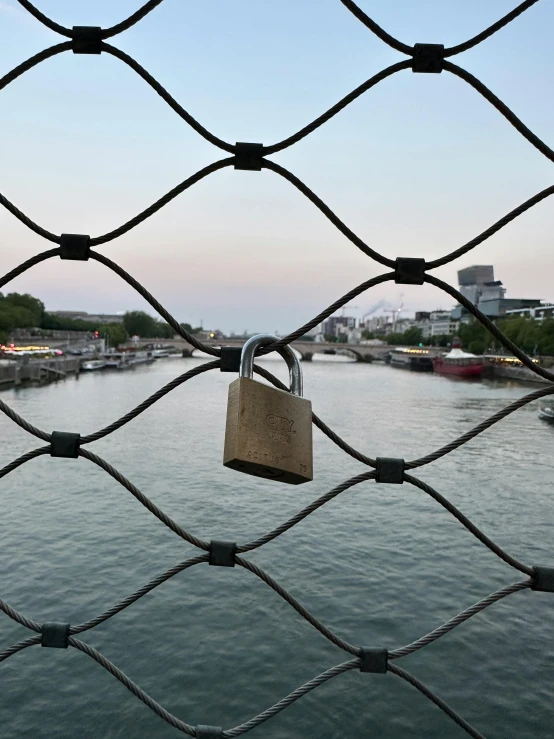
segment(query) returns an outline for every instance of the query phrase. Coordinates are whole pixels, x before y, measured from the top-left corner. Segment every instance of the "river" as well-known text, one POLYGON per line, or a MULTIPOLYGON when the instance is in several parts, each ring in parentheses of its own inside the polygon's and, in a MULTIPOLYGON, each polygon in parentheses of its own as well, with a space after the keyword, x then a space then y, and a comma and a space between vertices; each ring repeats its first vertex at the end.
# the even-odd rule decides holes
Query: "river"
MULTIPOLYGON (((493 555, 431 498, 415 487, 364 482, 339 495, 281 537, 246 556, 274 577, 327 626, 351 643, 398 648, 418 638, 494 590, 526 578, 493 555)), ((262 581, 242 568, 224 569, 201 564, 175 576, 126 610, 81 636, 167 709, 190 724, 213 724, 229 728, 248 720, 324 670, 352 658, 323 637, 262 581)), ((97 615, 168 568, 199 552, 165 527, 112 478, 89 461, 43 457, 29 462, 0 481, 2 549, 0 597, 31 619, 79 623, 97 615)), ((310 502, 354 474, 367 470, 314 428, 314 482, 296 487, 242 475, 221 466, 227 387, 233 376, 212 371, 183 384, 125 427, 89 447, 121 471, 170 516, 199 537, 247 542, 278 525, 310 502)), ((417 653, 395 662, 425 683, 489 739, 551 738, 554 653, 551 594, 526 591, 509 596, 417 653)), ((317 414, 349 443, 370 456, 420 457, 438 448, 534 388, 495 382, 469 382, 330 358, 303 364, 305 392, 317 414)), ((414 473, 449 499, 498 544, 527 564, 552 564, 554 430, 538 418, 536 402, 526 406, 463 447, 414 473)), ((7 739, 162 739, 179 736, 100 666, 81 652, 31 647, 0 664, 0 734, 7 739)), ((257 739, 360 739, 461 739, 467 735, 418 691, 394 675, 363 674, 353 670, 330 681, 247 735, 257 739)), ((31 423, 45 430, 94 432, 124 414, 168 381, 203 361, 194 358, 161 360, 129 372, 97 372, 44 387, 4 391, 0 397, 31 423)), ((1 465, 42 444, 1 415, 1 465)), ((0 650, 31 633, 0 613, 0 650)), ((283 364, 266 357, 263 364, 284 378, 283 364)))

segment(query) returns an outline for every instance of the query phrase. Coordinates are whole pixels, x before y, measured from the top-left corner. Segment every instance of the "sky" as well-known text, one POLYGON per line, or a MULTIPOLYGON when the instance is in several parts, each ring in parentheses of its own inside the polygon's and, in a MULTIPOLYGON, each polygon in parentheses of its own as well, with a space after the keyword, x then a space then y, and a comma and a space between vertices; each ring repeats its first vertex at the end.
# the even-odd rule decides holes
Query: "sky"
MULTIPOLYGON (((380 83, 303 141, 270 157, 300 178, 369 245, 388 256, 436 258, 464 244, 522 202, 554 182, 551 164, 472 88, 452 74, 416 75, 407 69, 380 83)), ((226 169, 207 177, 128 234, 98 248, 143 283, 178 320, 230 332, 289 332, 360 283, 388 270, 361 253, 294 187, 271 171, 252 172, 226 169)), ((0 191, 30 218, 52 232, 102 234, 124 223, 194 172, 227 155, 194 133, 144 81, 119 60, 108 55, 78 57, 68 51, 39 65, 0 92, 0 191)), ((274 143, 297 131, 379 70, 406 57, 377 39, 337 0, 166 0, 137 25, 109 41, 134 57, 206 128, 227 141, 274 143)), ((554 147, 554 48, 551 42, 554 4, 542 0, 489 40, 451 60, 479 78, 549 145, 554 147)), ((554 300, 553 262, 554 200, 550 197, 458 261, 432 273, 455 285, 457 269, 474 264, 493 264, 509 296, 554 300)), ((360 7, 385 29, 404 42, 461 43, 514 8, 515 0, 359 0, 360 7)), ((52 259, 31 269, 4 289, 37 295, 48 309, 99 311, 152 310, 140 296, 102 264, 52 259)), ((0 76, 45 47, 65 40, 39 23, 13 0, 0 0, 0 76)), ((35 0, 41 11, 63 25, 114 25, 139 8, 139 0, 35 0)), ((410 311, 451 307, 453 299, 432 286, 405 286, 387 283, 358 296, 346 313, 360 317, 381 300, 410 311)), ((0 272, 52 246, 0 207, 0 272)))

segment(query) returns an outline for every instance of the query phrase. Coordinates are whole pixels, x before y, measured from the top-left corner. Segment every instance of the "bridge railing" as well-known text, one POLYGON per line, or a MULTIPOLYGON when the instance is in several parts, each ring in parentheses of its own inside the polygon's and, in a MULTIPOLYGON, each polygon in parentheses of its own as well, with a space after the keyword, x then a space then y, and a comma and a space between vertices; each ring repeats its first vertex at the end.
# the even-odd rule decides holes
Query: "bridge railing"
MULTIPOLYGON (((433 270, 463 256, 538 203, 554 194, 554 186, 543 189, 464 245, 436 260, 382 254, 355 234, 309 186, 270 157, 302 140, 371 88, 391 76, 408 71, 418 74, 452 74, 468 84, 501 114, 538 151, 554 162, 554 151, 522 122, 502 101, 477 78, 449 60, 489 38, 535 4, 538 0, 527 0, 472 39, 453 47, 423 43, 408 45, 390 35, 351 0, 340 1, 370 32, 401 54, 399 60, 366 81, 317 118, 285 140, 268 145, 255 142, 228 143, 207 129, 172 97, 135 59, 107 41, 141 20, 163 0, 150 0, 126 20, 106 30, 94 26, 66 28, 41 12, 28 0, 18 0, 19 4, 43 24, 61 36, 60 42, 31 57, 0 78, 0 90, 29 70, 60 54, 109 54, 133 70, 198 134, 223 152, 223 157, 193 174, 139 214, 112 231, 97 236, 50 232, 27 216, 4 195, 0 195, 0 204, 32 231, 51 243, 51 247, 12 269, 0 281, 0 288, 33 267, 49 259, 97 261, 133 287, 182 338, 214 359, 186 371, 109 426, 85 437, 76 432, 45 432, 26 421, 0 399, 0 408, 12 421, 40 440, 42 444, 0 469, 0 478, 39 456, 80 458, 103 469, 177 536, 198 548, 199 554, 167 570, 112 607, 80 624, 42 622, 23 614, 1 599, 0 607, 7 616, 30 630, 30 637, 0 651, 0 662, 34 645, 77 649, 105 669, 162 719, 178 731, 203 739, 238 737, 266 721, 318 686, 348 671, 393 675, 411 684, 470 735, 482 739, 483 735, 420 681, 400 666, 403 658, 427 646, 498 601, 524 590, 554 592, 554 561, 547 566, 527 564, 504 551, 440 493, 411 472, 449 453, 528 403, 554 393, 554 374, 536 364, 456 289, 433 275, 433 270), (105 460, 91 451, 90 445, 123 426, 175 388, 201 374, 220 369, 222 350, 189 335, 160 302, 126 270, 94 247, 108 243, 139 225, 197 182, 225 168, 267 172, 288 182, 330 221, 357 249, 388 270, 358 285, 287 336, 260 351, 260 355, 295 341, 357 296, 377 285, 388 283, 435 286, 465 307, 502 345, 532 371, 548 381, 548 386, 521 398, 441 448, 409 462, 401 457, 374 459, 352 447, 314 414, 313 423, 336 445, 368 468, 321 496, 282 524, 251 542, 229 542, 229 532, 222 532, 223 541, 204 541, 165 514, 139 488, 105 460), (448 511, 469 533, 517 573, 517 580, 471 605, 434 630, 411 643, 388 649, 379 644, 355 644, 326 627, 267 572, 244 556, 276 538, 347 489, 366 482, 413 485, 448 511), (252 718, 233 728, 189 724, 166 710, 104 656, 79 636, 112 618, 179 572, 201 565, 241 567, 265 583, 347 657, 252 718)), ((256 366, 256 373, 278 387, 285 387, 266 369, 256 366)))

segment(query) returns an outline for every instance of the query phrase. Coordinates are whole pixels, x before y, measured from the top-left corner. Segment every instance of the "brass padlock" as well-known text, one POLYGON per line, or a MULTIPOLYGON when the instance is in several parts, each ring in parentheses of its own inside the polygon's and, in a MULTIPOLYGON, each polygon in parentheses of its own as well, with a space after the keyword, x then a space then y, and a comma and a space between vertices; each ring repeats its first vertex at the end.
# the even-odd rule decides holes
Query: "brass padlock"
POLYGON ((289 370, 291 392, 274 388, 252 379, 255 353, 258 347, 278 341, 277 337, 265 334, 260 334, 250 338, 243 346, 240 365, 240 376, 229 387, 224 453, 223 465, 238 471, 291 484, 298 484, 313 480, 312 435, 312 410, 310 401, 302 397, 302 374, 297 356, 289 346, 281 347, 278 351, 286 360, 289 370))

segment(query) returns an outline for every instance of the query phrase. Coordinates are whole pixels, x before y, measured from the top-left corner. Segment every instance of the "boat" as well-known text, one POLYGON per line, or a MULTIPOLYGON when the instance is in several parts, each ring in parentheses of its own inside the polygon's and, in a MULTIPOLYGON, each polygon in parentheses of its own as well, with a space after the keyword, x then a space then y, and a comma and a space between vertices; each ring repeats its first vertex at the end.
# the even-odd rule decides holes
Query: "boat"
MULTIPOLYGON (((551 382, 527 367, 517 358, 510 355, 496 354, 498 355, 485 355, 483 358, 487 364, 485 370, 487 376, 494 378, 504 378, 518 381, 548 384, 551 382)), ((535 364, 539 365, 539 360, 535 359, 530 360, 535 364)))
POLYGON ((104 356, 105 365, 106 369, 126 369, 131 366, 130 357, 129 353, 121 352, 113 352, 108 352, 102 356, 104 356))
POLYGON ((460 340, 455 338, 453 341, 451 351, 444 355, 433 358, 433 367, 435 372, 439 374, 459 376, 468 378, 472 377, 477 378, 481 376, 486 363, 483 357, 462 350, 460 340))
POLYGON ((87 360, 81 363, 81 371, 93 371, 102 369, 106 367, 106 363, 104 359, 94 359, 90 360, 87 360))
POLYGON ((129 357, 129 365, 134 366, 146 363, 151 363, 155 361, 152 355, 152 351, 148 350, 141 350, 134 352, 128 352, 127 354, 129 357))
POLYGON ((540 405, 539 410, 539 418, 554 423, 554 401, 550 399, 545 401, 540 405))
POLYGON ((428 372, 433 372, 433 359, 428 350, 419 348, 395 348, 390 353, 390 364, 392 366, 413 371, 428 372))
POLYGON ((170 356, 170 353, 168 349, 165 349, 162 348, 158 349, 153 349, 152 352, 152 357, 155 359, 165 358, 170 356))

